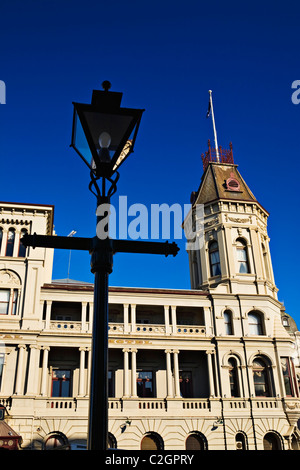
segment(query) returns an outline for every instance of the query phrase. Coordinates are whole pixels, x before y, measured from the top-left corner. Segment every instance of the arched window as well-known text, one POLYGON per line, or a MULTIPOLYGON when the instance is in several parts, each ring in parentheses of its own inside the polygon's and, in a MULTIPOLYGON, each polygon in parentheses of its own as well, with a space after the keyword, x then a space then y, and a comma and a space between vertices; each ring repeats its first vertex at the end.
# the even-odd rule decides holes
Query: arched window
POLYGON ((68 440, 65 435, 59 432, 55 432, 55 433, 50 434, 46 439, 44 443, 44 449, 47 450, 51 450, 59 448, 66 449, 70 449, 68 440))
POLYGON ((238 434, 237 432, 235 439, 236 445, 236 449, 239 450, 246 450, 247 448, 247 444, 246 437, 243 432, 239 432, 238 434))
POLYGON ((263 323, 262 314, 258 312, 253 311, 248 314, 248 316, 249 334, 252 335, 262 335, 264 334, 263 323))
POLYGON ((229 310, 225 310, 224 315, 225 330, 225 334, 230 335, 234 334, 233 333, 232 322, 232 312, 229 310))
POLYGON ((214 241, 210 243, 209 248, 209 252, 210 268, 211 276, 217 276, 221 274, 220 259, 219 255, 218 242, 214 241))
POLYGON ((239 397, 240 395, 239 384, 238 375, 238 371, 237 362, 235 358, 231 357, 228 361, 229 369, 229 375, 230 387, 231 397, 239 397))
POLYGON ((19 247, 18 257, 25 257, 26 255, 26 247, 21 243, 21 239, 27 232, 27 230, 26 229, 22 229, 20 234, 20 238, 19 247))
POLYGON ((197 432, 193 432, 187 437, 185 445, 185 449, 188 450, 207 450, 207 443, 206 439, 201 433, 197 432))
POLYGON ((15 229, 11 228, 12 229, 9 229, 7 236, 6 254, 6 256, 13 256, 14 245, 15 239, 15 229))
POLYGON ((158 434, 154 433, 148 433, 148 434, 144 436, 141 442, 141 450, 163 450, 163 443, 162 439, 158 434))
POLYGON ((266 362, 263 358, 258 357, 254 360, 253 365, 253 380, 254 384, 255 396, 263 396, 268 397, 272 396, 271 379, 271 375, 270 377, 271 370, 266 362))
POLYGON ((108 434, 108 449, 113 449, 117 448, 117 443, 116 439, 113 434, 112 435, 109 431, 108 434))
POLYGON ((236 244, 236 248, 238 267, 238 273, 248 273, 250 272, 248 258, 247 246, 246 242, 242 239, 237 239, 236 244))
POLYGON ((278 435, 272 432, 270 432, 266 434, 263 439, 263 444, 264 450, 282 450, 282 445, 278 435))

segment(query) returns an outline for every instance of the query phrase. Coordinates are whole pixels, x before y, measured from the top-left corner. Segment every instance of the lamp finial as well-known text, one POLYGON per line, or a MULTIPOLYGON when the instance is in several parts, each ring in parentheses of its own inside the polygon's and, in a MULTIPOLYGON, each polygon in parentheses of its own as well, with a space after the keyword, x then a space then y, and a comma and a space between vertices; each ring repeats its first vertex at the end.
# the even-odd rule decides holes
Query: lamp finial
POLYGON ((104 91, 108 91, 111 87, 111 83, 108 81, 106 80, 102 82, 102 86, 104 90, 104 91))

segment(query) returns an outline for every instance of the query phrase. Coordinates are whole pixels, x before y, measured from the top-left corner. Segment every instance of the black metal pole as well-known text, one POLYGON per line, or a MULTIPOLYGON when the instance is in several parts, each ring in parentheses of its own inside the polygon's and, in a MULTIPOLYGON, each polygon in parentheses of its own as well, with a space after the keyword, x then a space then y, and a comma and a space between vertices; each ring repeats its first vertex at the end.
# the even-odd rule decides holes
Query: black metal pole
MULTIPOLYGON (((94 309, 92 339, 92 357, 91 378, 90 397, 89 418, 88 441, 88 450, 106 450, 108 443, 108 289, 109 285, 108 281, 109 275, 112 271, 112 245, 109 239, 101 243, 97 237, 95 237, 91 260, 91 271, 95 274, 94 287, 94 309)), ((104 199, 98 199, 98 205, 102 203, 104 199)))

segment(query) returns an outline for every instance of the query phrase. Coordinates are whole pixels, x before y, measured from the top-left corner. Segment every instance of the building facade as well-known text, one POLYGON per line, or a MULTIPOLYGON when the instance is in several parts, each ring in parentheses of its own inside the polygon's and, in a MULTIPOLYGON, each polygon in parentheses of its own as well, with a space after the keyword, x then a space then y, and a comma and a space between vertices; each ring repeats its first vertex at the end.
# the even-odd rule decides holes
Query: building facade
MULTIPOLYGON (((289 333, 289 317, 278 300, 271 259, 267 226, 268 213, 255 198, 234 164, 231 149, 216 159, 211 147, 203 157, 204 171, 198 191, 192 193, 192 209, 183 225, 193 227, 189 256, 191 290, 110 287, 109 296, 109 446, 132 450, 149 449, 181 450, 298 449, 300 436, 297 424, 300 417, 300 401, 297 374, 298 361, 297 328, 289 333), (203 207, 199 224, 197 207, 203 207)), ((91 341, 93 321, 93 284, 68 280, 52 280, 53 250, 42 248, 23 248, 20 238, 24 232, 52 235, 54 206, 7 203, 1 202, 0 209, 0 403, 6 409, 5 420, 23 439, 22 448, 41 450, 62 446, 73 449, 85 449, 87 440, 91 341)))

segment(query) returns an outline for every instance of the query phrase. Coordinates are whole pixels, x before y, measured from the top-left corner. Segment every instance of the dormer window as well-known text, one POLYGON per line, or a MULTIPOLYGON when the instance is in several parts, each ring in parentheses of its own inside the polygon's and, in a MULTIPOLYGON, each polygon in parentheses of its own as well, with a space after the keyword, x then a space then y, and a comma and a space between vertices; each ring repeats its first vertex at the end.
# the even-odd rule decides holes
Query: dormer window
POLYGON ((234 177, 233 173, 231 173, 231 177, 226 180, 226 189, 230 191, 240 191, 240 185, 239 181, 235 178, 234 177))

